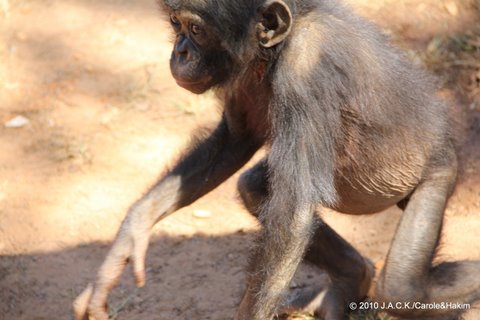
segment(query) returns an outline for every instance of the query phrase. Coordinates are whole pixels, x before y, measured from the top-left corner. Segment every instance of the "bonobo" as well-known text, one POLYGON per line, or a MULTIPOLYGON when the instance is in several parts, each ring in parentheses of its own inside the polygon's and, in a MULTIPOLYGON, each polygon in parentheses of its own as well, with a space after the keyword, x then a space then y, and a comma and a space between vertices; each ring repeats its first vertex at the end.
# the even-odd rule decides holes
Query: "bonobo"
MULTIPOLYGON (((375 299, 381 302, 468 303, 480 298, 480 261, 432 263, 439 239, 445 207, 456 181, 457 163, 446 105, 436 97, 432 79, 407 60, 376 27, 357 16, 336 0, 163 0, 158 2, 176 35, 170 62, 171 72, 179 86, 198 94, 212 89, 223 103, 223 115, 216 129, 207 137, 194 144, 181 160, 137 202, 130 209, 107 256, 98 273, 95 283, 87 287, 74 303, 76 319, 108 320, 106 305, 108 294, 116 284, 126 264, 132 262, 137 285, 142 286, 145 281, 144 263, 151 229, 156 222, 211 191, 238 170, 264 145, 268 155, 240 177, 237 187, 246 207, 262 223, 262 230, 251 257, 246 291, 235 316, 236 320, 268 320, 281 313, 293 310, 308 310, 328 320, 343 319, 349 302, 358 302, 365 298, 374 274, 373 265, 319 218, 316 210, 324 206, 348 214, 370 214, 398 204, 404 211, 375 291, 375 299), (323 286, 286 298, 285 292, 303 257, 328 273, 331 281, 323 286)), ((412 318, 451 318, 457 316, 455 310, 445 309, 420 310, 404 308, 391 311, 395 315, 412 318)))

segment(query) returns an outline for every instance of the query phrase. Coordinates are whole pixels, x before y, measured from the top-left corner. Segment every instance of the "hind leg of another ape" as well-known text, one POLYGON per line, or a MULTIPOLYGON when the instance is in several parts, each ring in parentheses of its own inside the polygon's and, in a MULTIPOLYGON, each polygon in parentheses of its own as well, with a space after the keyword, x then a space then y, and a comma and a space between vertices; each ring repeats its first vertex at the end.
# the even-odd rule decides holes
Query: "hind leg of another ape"
MULTIPOLYGON (((345 310, 349 303, 363 300, 367 294, 374 274, 374 269, 371 263, 365 259, 347 242, 318 217, 317 228, 306 254, 305 259, 326 271, 331 279, 330 283, 312 287, 305 290, 294 290, 288 297, 281 308, 282 312, 303 311, 315 313, 327 320, 344 320, 345 310)), ((260 205, 268 192, 267 163, 263 160, 241 176, 238 186, 240 195, 247 209, 256 217, 260 205)))
POLYGON ((390 310, 391 314, 411 318, 452 319, 458 317, 458 311, 447 304, 470 303, 480 298, 480 261, 465 261, 442 263, 432 267, 432 261, 438 243, 442 225, 444 212, 447 200, 452 191, 456 176, 456 165, 453 160, 453 165, 447 165, 431 169, 431 173, 426 178, 416 189, 410 199, 398 227, 383 270, 376 288, 376 300, 392 303, 396 306, 394 310, 390 310), (441 307, 422 308, 421 305, 436 303, 441 307))
POLYGON ((319 268, 327 272, 331 280, 330 284, 327 286, 310 289, 310 291, 300 292, 290 303, 294 309, 313 312, 325 319, 344 319, 346 310, 349 304, 353 302, 357 303, 365 299, 375 274, 375 270, 373 265, 368 259, 363 257, 345 240, 326 224, 321 220, 315 235, 304 259, 313 264, 319 268))

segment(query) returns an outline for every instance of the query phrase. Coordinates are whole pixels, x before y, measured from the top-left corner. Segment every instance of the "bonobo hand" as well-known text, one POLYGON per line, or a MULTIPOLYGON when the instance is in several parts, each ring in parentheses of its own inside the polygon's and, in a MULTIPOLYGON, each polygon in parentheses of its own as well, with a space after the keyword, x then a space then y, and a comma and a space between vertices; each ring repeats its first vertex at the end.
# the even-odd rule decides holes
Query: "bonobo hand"
POLYGON ((250 314, 252 310, 252 306, 253 302, 252 295, 249 291, 249 289, 247 289, 237 310, 234 320, 251 320, 251 316, 250 314))
POLYGON ((145 258, 149 242, 151 224, 149 220, 142 216, 142 210, 132 208, 123 223, 112 246, 97 275, 96 282, 88 285, 86 289, 76 298, 73 305, 76 320, 108 320, 107 300, 110 292, 117 283, 127 263, 132 261, 136 283, 138 287, 142 287, 145 283, 145 258))

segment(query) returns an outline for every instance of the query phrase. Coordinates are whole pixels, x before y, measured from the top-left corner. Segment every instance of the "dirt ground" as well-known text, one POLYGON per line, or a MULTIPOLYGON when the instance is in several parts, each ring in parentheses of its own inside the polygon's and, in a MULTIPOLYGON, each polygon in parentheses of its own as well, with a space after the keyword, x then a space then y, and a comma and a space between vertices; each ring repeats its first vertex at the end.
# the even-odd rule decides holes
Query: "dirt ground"
MULTIPOLYGON (((154 0, 0 0, 0 320, 36 320, 71 319, 71 301, 94 276, 127 209, 155 180, 199 126, 212 125, 219 117, 219 108, 210 95, 194 96, 177 87, 167 70, 170 48, 168 27, 159 18, 154 0)), ((235 192, 236 175, 219 188, 199 201, 162 221, 155 228, 147 263, 148 284, 137 291, 128 272, 111 298, 112 315, 124 319, 231 319, 243 291, 248 249, 259 227, 240 205, 235 192)), ((480 27, 479 2, 475 0, 350 0, 357 10, 382 26, 412 57, 438 74, 443 88, 440 93, 452 100, 452 108, 458 113, 466 132, 461 150, 462 170, 457 191, 449 203, 440 255, 442 259, 480 259, 480 27)), ((350 217, 331 212, 324 213, 327 221, 381 268, 384 258, 401 212, 393 208, 375 216, 350 217)), ((302 265, 302 273, 293 285, 302 286, 318 275, 316 270, 302 265)), ((468 311, 467 319, 480 319, 480 310, 468 311)))

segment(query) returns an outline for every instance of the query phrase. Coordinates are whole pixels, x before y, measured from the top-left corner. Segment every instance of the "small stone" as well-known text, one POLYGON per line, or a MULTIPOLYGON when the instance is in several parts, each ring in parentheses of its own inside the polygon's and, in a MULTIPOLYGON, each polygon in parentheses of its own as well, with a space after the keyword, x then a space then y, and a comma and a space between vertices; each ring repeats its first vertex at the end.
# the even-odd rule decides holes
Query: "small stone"
POLYGON ((210 211, 206 210, 196 210, 193 212, 193 216, 196 218, 203 219, 207 219, 211 217, 212 215, 212 213, 210 211))
POLYGON ((18 128, 23 127, 29 124, 30 122, 30 120, 25 117, 21 116, 17 116, 12 119, 8 121, 4 124, 6 128, 18 128))

